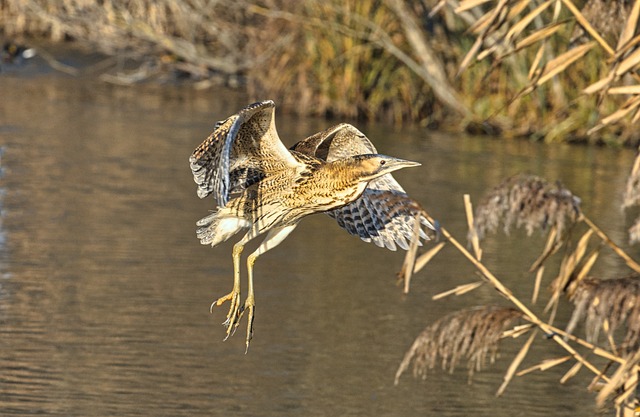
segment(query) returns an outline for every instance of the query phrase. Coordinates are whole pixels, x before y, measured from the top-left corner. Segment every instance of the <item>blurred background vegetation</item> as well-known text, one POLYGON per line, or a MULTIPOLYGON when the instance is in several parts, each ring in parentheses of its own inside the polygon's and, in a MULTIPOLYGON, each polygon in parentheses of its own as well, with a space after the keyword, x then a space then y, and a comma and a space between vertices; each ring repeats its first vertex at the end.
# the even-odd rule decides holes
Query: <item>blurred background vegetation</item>
POLYGON ((157 80, 191 79, 196 88, 218 88, 222 85, 246 89, 252 99, 272 98, 287 112, 345 119, 375 119, 400 124, 409 122, 437 128, 524 137, 551 142, 582 142, 637 146, 640 138, 635 122, 640 116, 640 87, 635 69, 640 62, 640 37, 636 36, 640 1, 622 0, 451 0, 310 0, 302 2, 287 0, 52 0, 0 0, 0 35, 5 39, 4 60, 20 48, 10 46, 46 39, 58 42, 69 41, 107 56, 99 77, 111 83, 126 84, 157 80))

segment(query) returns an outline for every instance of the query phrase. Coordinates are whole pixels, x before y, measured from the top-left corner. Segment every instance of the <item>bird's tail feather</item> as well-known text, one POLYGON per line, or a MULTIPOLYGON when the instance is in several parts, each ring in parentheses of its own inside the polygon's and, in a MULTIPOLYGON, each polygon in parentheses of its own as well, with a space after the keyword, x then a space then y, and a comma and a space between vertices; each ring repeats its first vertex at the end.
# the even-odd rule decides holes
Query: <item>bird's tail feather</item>
POLYGON ((197 236, 201 244, 214 246, 230 238, 242 229, 249 227, 250 223, 246 219, 237 216, 231 215, 224 209, 219 210, 199 220, 196 224, 198 227, 196 231, 197 236))

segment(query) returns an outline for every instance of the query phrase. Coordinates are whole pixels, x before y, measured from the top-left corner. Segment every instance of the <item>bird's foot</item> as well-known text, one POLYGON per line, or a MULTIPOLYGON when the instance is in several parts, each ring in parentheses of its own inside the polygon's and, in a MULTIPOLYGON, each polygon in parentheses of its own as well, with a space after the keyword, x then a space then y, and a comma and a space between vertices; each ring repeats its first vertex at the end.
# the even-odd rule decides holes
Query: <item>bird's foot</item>
POLYGON ((240 291, 234 289, 234 290, 225 296, 221 297, 212 303, 210 308, 210 312, 213 312, 213 307, 221 305, 227 301, 230 301, 230 308, 225 321, 224 320, 223 325, 227 328, 225 340, 234 333, 239 323, 240 318, 242 314, 242 310, 240 308, 240 291))
POLYGON ((212 313, 214 306, 219 306, 228 301, 230 301, 231 305, 225 321, 223 325, 227 328, 225 340, 235 333, 235 331, 239 324, 240 320, 246 311, 248 311, 247 333, 246 340, 246 348, 245 353, 248 351, 249 345, 253 335, 253 328, 255 305, 254 297, 250 295, 242 306, 240 306, 240 291, 233 291, 228 294, 218 299, 211 304, 210 311, 212 313))

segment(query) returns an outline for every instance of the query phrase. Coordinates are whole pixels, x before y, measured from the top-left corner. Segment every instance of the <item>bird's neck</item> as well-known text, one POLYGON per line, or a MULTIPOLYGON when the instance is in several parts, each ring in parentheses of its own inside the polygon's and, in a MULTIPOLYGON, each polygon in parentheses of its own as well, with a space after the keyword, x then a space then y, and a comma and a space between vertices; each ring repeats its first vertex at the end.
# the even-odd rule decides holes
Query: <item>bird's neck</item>
POLYGON ((332 195, 338 206, 355 201, 363 192, 368 185, 369 179, 365 178, 363 169, 358 164, 348 160, 338 160, 326 164, 319 170, 318 174, 322 177, 322 181, 324 190, 320 192, 328 195, 332 195))
POLYGON ((362 166, 348 159, 340 159, 326 164, 324 167, 329 177, 341 184, 345 186, 356 186, 363 183, 365 187, 371 178, 366 178, 362 166))
POLYGON ((295 195, 306 197, 305 204, 312 202, 315 210, 331 210, 353 202, 362 194, 368 183, 363 177, 361 170, 346 161, 339 160, 327 163, 323 162, 307 166, 295 181, 295 195))

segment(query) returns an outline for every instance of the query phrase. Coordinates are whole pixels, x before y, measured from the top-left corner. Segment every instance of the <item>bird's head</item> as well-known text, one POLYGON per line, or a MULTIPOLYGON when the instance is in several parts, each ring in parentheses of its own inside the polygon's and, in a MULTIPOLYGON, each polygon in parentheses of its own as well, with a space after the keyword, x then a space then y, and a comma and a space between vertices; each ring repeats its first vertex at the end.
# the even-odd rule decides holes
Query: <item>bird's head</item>
POLYGON ((362 155, 358 155, 350 158, 354 164, 358 169, 361 180, 365 181, 369 181, 384 175, 403 168, 420 166, 420 163, 393 157, 379 154, 366 154, 362 155))

